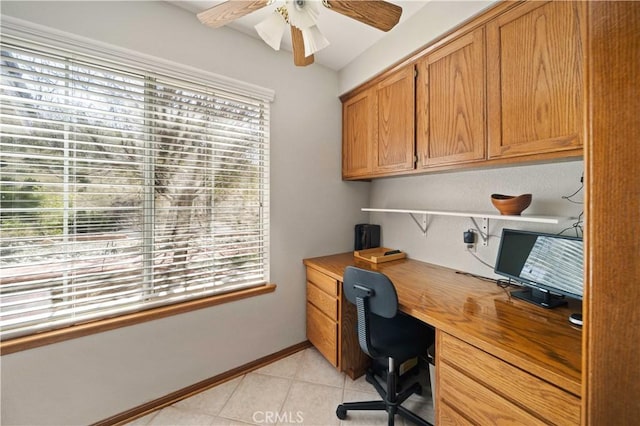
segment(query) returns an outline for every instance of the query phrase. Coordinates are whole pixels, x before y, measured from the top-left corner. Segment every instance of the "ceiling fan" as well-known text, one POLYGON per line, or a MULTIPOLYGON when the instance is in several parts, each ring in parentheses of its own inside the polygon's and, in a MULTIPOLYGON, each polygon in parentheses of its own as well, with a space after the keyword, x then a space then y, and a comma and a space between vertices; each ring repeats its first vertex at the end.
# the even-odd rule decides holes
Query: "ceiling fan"
MULTIPOLYGON (((314 53, 329 45, 329 41, 324 37, 316 25, 320 3, 326 8, 373 27, 386 32, 393 28, 399 21, 402 11, 401 7, 383 0, 285 0, 283 5, 278 7, 264 20, 255 26, 256 30, 266 43, 276 50, 279 50, 281 40, 287 25, 290 26, 294 60, 295 66, 305 66, 314 63, 314 53)), ((198 19, 204 24, 214 28, 218 28, 259 9, 273 4, 276 0, 228 0, 197 14, 198 19)))

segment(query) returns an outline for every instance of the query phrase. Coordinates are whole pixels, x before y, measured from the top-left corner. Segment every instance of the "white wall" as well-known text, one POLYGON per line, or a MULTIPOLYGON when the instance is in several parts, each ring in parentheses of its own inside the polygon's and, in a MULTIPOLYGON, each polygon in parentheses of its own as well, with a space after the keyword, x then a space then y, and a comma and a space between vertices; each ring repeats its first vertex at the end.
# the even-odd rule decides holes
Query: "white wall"
POLYGON ((359 209, 368 204, 368 183, 341 182, 340 169, 341 135, 341 107, 336 95, 338 86, 337 73, 318 65, 302 68, 293 67, 291 53, 274 51, 260 41, 226 28, 213 30, 199 24, 192 14, 165 2, 20 2, 2 1, 2 13, 79 35, 276 90, 276 99, 272 106, 271 153, 271 278, 278 286, 275 293, 3 356, 1 360, 2 424, 90 424, 305 340, 305 293, 302 258, 351 250, 353 242, 353 225, 368 219, 359 209))
POLYGON ((453 1, 449 0, 431 0, 419 11, 405 22, 392 30, 382 40, 371 47, 350 63, 339 72, 339 93, 343 94, 361 84, 386 68, 424 46, 447 31, 486 8, 497 0, 453 1))

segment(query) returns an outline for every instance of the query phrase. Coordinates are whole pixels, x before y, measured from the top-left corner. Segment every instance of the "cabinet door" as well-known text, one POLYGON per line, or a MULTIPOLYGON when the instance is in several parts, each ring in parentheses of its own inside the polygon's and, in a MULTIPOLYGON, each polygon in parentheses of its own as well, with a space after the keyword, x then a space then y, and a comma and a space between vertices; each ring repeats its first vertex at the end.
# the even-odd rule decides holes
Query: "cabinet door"
POLYGON ((377 117, 377 137, 374 141, 374 171, 378 175, 413 169, 415 153, 414 122, 415 90, 415 76, 414 65, 401 69, 377 84, 376 89, 377 117))
POLYGON ((563 151, 581 148, 583 140, 584 106, 584 63, 583 50, 584 6, 579 2, 527 2, 505 13, 487 24, 487 77, 489 158, 495 158, 563 151))
POLYGON ((343 104, 343 131, 342 154, 342 174, 343 178, 347 178, 362 177, 371 174, 373 162, 372 153, 372 148, 376 134, 377 124, 376 126, 377 112, 375 101, 375 94, 373 90, 369 90, 355 96, 347 100, 343 104))
POLYGON ((449 43, 430 54, 418 63, 418 73, 416 101, 417 115, 417 135, 418 167, 462 163, 485 159, 485 73, 484 50, 484 29, 480 28, 449 43))

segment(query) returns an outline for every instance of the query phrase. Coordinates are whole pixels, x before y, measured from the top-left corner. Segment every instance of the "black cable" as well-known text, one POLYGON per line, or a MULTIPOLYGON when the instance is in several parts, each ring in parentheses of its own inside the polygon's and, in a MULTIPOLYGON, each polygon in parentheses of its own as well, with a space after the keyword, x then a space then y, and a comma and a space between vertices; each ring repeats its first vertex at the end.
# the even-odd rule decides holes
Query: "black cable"
POLYGON ((496 282, 497 285, 502 288, 508 288, 510 285, 511 287, 511 280, 499 279, 497 279, 496 282))
POLYGON ((557 234, 557 235, 561 235, 565 232, 571 230, 575 230, 576 236, 577 237, 581 237, 583 234, 583 228, 582 226, 583 220, 582 218, 585 212, 581 212, 578 217, 577 221, 571 225, 571 226, 564 229, 557 234))
POLYGON ((459 271, 456 271, 457 274, 459 274, 475 278, 484 281, 495 283, 499 288, 503 289, 509 300, 511 300, 511 293, 509 290, 510 287, 521 287, 509 279, 496 279, 482 276, 471 273, 459 271))
POLYGON ((496 279, 497 286, 504 290, 510 302, 511 300, 511 293, 508 289, 510 288, 508 287, 515 287, 515 286, 519 287, 518 285, 511 281, 511 279, 498 279, 497 281, 496 279))
POLYGON ((499 280, 491 278, 482 276, 467 272, 460 271, 456 271, 457 274, 463 275, 475 278, 480 280, 496 283, 499 280))
POLYGON ((468 246, 467 250, 474 258, 484 265, 493 270, 495 266, 491 265, 480 258, 474 253, 473 253, 469 247, 468 246))
MULTIPOLYGON (((571 226, 564 229, 556 235, 561 235, 565 232, 570 230, 574 230, 576 234, 576 237, 581 237, 583 233, 582 225, 583 221, 584 209, 579 215, 576 222, 574 222, 571 226)), ((561 198, 575 204, 583 204, 583 202, 575 201, 571 199, 573 197, 583 190, 584 186, 584 173, 583 173, 580 180, 580 186, 575 192, 571 194, 566 196, 562 196, 561 198)))
POLYGON ((575 204, 583 204, 583 202, 581 201, 575 201, 571 199, 573 197, 579 193, 584 187, 584 174, 582 174, 580 181, 581 183, 579 188, 573 193, 571 195, 563 196, 561 198, 575 204))

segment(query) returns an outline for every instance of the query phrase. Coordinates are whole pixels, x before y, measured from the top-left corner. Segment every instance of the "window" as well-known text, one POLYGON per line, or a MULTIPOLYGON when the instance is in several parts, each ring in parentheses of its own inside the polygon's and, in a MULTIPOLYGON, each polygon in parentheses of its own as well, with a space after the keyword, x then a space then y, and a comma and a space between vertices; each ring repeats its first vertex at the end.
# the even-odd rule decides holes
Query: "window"
POLYGON ((3 37, 1 86, 0 197, 0 326, 5 339, 262 284, 268 280, 268 166, 269 105, 268 100, 223 90, 213 86, 116 63, 3 37))

